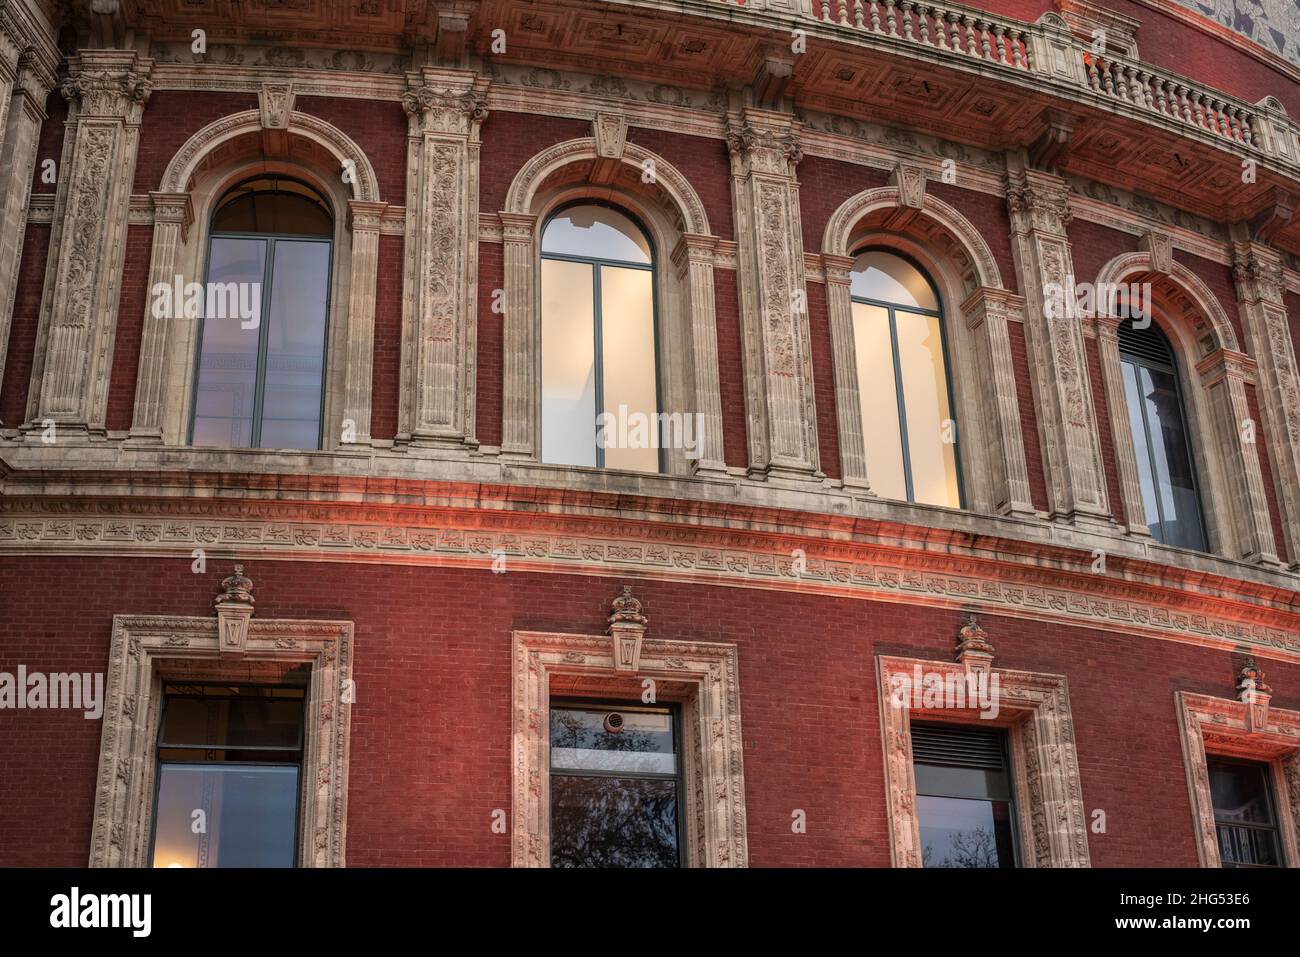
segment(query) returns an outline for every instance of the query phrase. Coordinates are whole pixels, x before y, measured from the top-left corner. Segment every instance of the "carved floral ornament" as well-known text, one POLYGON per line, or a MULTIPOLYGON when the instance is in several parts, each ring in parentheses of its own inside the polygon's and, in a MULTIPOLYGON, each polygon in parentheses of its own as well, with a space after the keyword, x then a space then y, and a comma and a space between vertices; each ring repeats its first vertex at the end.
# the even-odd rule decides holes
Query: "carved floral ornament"
POLYGON ((729 152, 734 155, 746 155, 765 151, 777 154, 791 165, 796 165, 803 159, 803 152, 797 135, 793 131, 758 128, 747 120, 727 127, 725 137, 729 152))
POLYGON ((425 84, 403 93, 402 102, 403 109, 416 121, 432 113, 440 120, 433 125, 444 128, 463 121, 473 124, 484 122, 488 114, 486 96, 482 91, 474 88, 462 89, 425 84))
POLYGON ((123 112, 133 104, 142 105, 149 99, 154 86, 147 76, 131 71, 91 70, 78 73, 63 80, 59 87, 61 93, 67 100, 79 102, 83 113, 92 114, 115 114, 123 112))

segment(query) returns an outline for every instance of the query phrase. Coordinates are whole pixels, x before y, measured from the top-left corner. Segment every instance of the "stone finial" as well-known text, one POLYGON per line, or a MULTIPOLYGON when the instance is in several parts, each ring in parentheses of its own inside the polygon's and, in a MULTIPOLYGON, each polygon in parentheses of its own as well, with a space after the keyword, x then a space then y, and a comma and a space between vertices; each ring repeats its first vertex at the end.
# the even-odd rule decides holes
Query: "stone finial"
POLYGON ((252 594, 253 583, 243 572, 243 564, 236 564, 234 573, 222 581, 219 593, 214 601, 218 619, 218 649, 220 657, 242 657, 246 651, 250 621, 253 614, 255 600, 252 594))
POLYGON ((641 613, 642 605, 631 593, 631 586, 624 584, 621 594, 613 599, 608 631, 613 640, 613 653, 616 672, 634 673, 638 670, 642 646, 648 619, 641 613))
POLYGON ((964 665, 967 674, 975 673, 990 674, 995 649, 988 640, 986 633, 978 623, 974 613, 970 613, 966 622, 958 631, 956 646, 956 661, 964 665))
POLYGON ((1240 701, 1246 705, 1246 717, 1247 733, 1253 733, 1264 730, 1267 725, 1272 688, 1264 682, 1264 673, 1252 657, 1248 657, 1239 674, 1238 692, 1240 701))

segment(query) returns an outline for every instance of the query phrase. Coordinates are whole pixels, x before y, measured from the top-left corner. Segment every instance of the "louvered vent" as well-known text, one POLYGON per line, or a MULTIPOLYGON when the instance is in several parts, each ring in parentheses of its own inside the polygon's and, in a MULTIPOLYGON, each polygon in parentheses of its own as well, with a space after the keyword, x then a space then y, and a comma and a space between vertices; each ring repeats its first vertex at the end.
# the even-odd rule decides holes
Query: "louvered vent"
POLYGON ((1172 368, 1174 364, 1172 351, 1166 338, 1153 321, 1146 329, 1135 329, 1132 322, 1125 321, 1120 323, 1118 333, 1119 347, 1122 355, 1142 362, 1172 368))
POLYGON ((957 767, 993 770, 1004 770, 1003 732, 993 729, 913 725, 911 729, 913 760, 918 763, 957 767))

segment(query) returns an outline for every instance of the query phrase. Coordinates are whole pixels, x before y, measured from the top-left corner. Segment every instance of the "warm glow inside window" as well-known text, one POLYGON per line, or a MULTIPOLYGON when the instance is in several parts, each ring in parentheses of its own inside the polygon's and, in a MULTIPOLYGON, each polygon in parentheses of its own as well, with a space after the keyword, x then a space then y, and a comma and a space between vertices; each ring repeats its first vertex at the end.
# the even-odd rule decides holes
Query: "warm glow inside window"
POLYGON ((166 688, 157 749, 157 788, 151 861, 154 867, 292 867, 296 865, 303 743, 305 692, 302 688, 248 686, 168 684, 166 688))
POLYGON ((658 472, 661 466, 653 256, 646 235, 627 215, 606 206, 584 205, 566 208, 550 219, 542 235, 541 290, 542 459, 549 463, 658 472))
POLYGON ((212 217, 203 300, 191 443, 196 446, 313 449, 321 448, 326 344, 333 222, 328 207, 318 194, 293 180, 261 178, 236 187, 222 199, 212 217))
POLYGON ((958 475, 957 428, 952 412, 942 318, 938 299, 928 279, 904 258, 874 249, 858 256, 851 278, 852 317, 868 479, 873 490, 883 497, 957 508, 963 503, 958 475))

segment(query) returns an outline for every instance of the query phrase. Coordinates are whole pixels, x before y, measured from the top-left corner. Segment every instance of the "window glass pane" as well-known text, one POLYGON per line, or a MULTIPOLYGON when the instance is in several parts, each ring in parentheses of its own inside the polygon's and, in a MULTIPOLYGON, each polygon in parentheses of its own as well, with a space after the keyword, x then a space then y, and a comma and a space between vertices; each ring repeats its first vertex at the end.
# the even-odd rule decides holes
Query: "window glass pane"
POLYGON ((858 256, 851 277, 851 296, 930 310, 938 311, 938 302, 930 285, 922 273, 902 258, 882 251, 870 251, 858 256))
POLYGON ((977 868, 1014 867, 1015 860, 1009 803, 1002 801, 980 801, 918 795, 917 802, 923 868, 977 868))
POLYGON ((542 241, 542 251, 546 254, 561 254, 645 264, 651 264, 651 254, 648 241, 642 231, 625 215, 610 208, 596 205, 569 207, 553 217, 546 226, 542 241))
POLYGON ((266 374, 260 445, 265 448, 315 449, 320 447, 320 420, 324 378, 325 333, 328 307, 330 256, 330 243, 279 239, 275 244, 267 349, 266 374))
POLYGON ((553 775, 551 779, 551 862, 553 867, 678 867, 677 781, 553 775))
POLYGON ((1204 542, 1176 378, 1174 373, 1139 366, 1141 394, 1146 407, 1147 423, 1151 433, 1148 438, 1156 469, 1156 489, 1160 502, 1162 518, 1159 539, 1168 544, 1189 548, 1204 549, 1204 542))
POLYGON ((1212 801, 1217 820, 1261 824, 1273 824, 1273 818, 1264 769, 1257 765, 1230 763, 1209 764, 1212 801))
POLYGON ((960 506, 956 460, 956 430, 951 418, 940 321, 937 317, 895 310, 895 320, 907 426, 914 501, 956 508, 960 506))
POLYGON ((590 264, 544 259, 541 264, 542 372, 542 459, 549 463, 585 466, 596 466, 595 423, 595 386, 593 268, 590 264))
POLYGON ((210 695, 199 697, 168 695, 160 746, 256 747, 263 748, 296 749, 301 745, 303 698, 279 698, 250 694, 226 696, 210 695))
POLYGON ((557 769, 676 774, 676 759, 674 751, 672 716, 668 713, 608 710, 552 709, 550 730, 551 766, 557 769), (621 728, 617 731, 607 730, 607 724, 621 728))
POLYGON ((901 437, 888 313, 886 309, 861 303, 852 303, 855 348, 868 481, 875 492, 885 498, 906 499, 901 437))
POLYGON ((1122 361, 1121 368, 1123 376, 1131 430, 1134 443, 1138 474, 1142 495, 1146 523, 1155 537, 1159 540, 1159 520, 1154 477, 1151 464, 1150 451, 1143 414, 1143 404, 1138 385, 1138 368, 1131 363, 1122 361))
POLYGON ((163 764, 160 769, 153 861, 154 867, 292 867, 295 863, 299 768, 293 767, 163 764), (193 834, 194 810, 205 811, 206 832, 193 834))
POLYGON ((273 233, 278 234, 331 236, 333 227, 332 216, 321 198, 311 189, 294 181, 262 178, 241 184, 223 197, 212 221, 212 231, 273 233))
POLYGON ((601 266, 601 336, 604 410, 614 417, 614 427, 605 430, 605 467, 652 472, 659 472, 658 434, 654 321, 653 273, 649 270, 601 266))
MULTIPOLYGON (((227 310, 227 317, 211 316, 202 321, 202 340, 195 398, 195 410, 192 445, 246 448, 251 444, 259 342, 259 328, 243 328, 253 322, 242 322, 237 311, 227 310)), ((263 281, 267 242, 259 239, 213 238, 210 245, 208 277, 209 284, 238 284, 235 299, 255 306, 254 311, 260 314, 261 285, 263 281)))
POLYGON ((917 762, 914 766, 917 793, 964 798, 1010 800, 1011 796, 1009 780, 1005 770, 941 766, 917 762))

